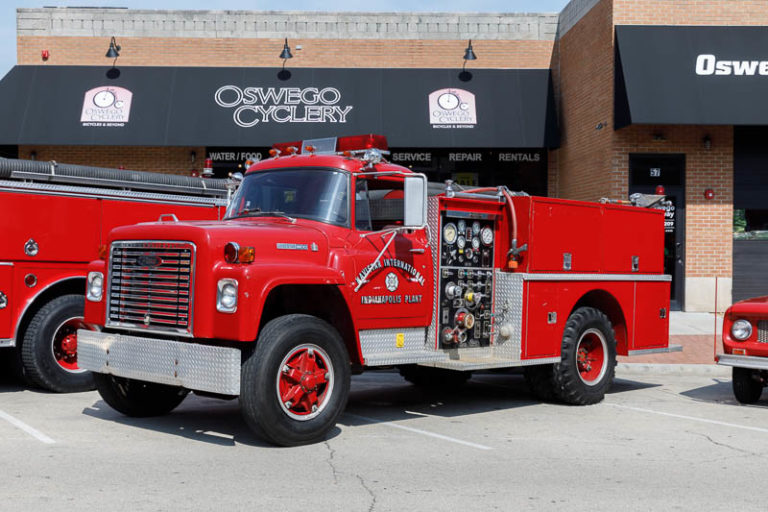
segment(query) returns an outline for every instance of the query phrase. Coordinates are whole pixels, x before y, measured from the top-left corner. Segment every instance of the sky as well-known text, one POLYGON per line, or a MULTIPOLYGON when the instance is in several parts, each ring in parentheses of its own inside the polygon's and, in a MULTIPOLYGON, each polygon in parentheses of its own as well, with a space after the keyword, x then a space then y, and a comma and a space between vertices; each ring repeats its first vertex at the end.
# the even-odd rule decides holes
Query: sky
POLYGON ((140 0, 136 1, 124 0, 39 0, 35 1, 17 0, 0 0, 0 77, 4 76, 16 62, 16 8, 35 8, 51 6, 125 7, 139 9, 210 10, 281 10, 304 11, 323 11, 430 12, 468 12, 471 5, 473 12, 558 12, 566 5, 568 0, 380 0, 365 5, 359 0, 294 0, 287 2, 272 0, 259 1, 231 0, 220 2, 209 0, 140 0))

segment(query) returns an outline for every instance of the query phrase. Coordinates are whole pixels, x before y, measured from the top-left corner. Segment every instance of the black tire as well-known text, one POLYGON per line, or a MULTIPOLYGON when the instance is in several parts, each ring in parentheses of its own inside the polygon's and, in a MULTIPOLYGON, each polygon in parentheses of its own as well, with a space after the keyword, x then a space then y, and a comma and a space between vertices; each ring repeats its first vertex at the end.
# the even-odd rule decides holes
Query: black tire
POLYGON ((534 396, 538 399, 545 402, 554 402, 557 398, 554 391, 553 364, 540 365, 528 366, 524 368, 524 375, 527 385, 534 396))
MULTIPOLYGON (((82 319, 84 312, 84 296, 75 294, 58 296, 45 304, 35 313, 24 334, 21 346, 21 357, 25 379, 37 386, 55 392, 80 392, 94 389, 94 381, 90 372, 73 368, 67 369, 58 362, 54 353, 55 339, 63 334, 65 330, 71 333, 82 319), (69 325, 62 325, 69 320, 69 325)), ((73 357, 76 365, 76 353, 73 357)))
POLYGON ((574 311, 567 320, 563 336, 561 361, 553 366, 554 393, 561 401, 576 405, 586 405, 600 402, 610 388, 614 379, 616 360, 616 346, 614 330, 610 321, 604 313, 592 307, 583 307, 574 311), (590 359, 580 363, 579 349, 582 342, 585 351, 596 356, 600 361, 590 359), (600 367, 592 366, 599 361, 600 367))
POLYGON ((260 333, 255 350, 243 365, 240 398, 242 414, 247 424, 254 432, 273 444, 284 446, 294 446, 322 440, 335 425, 347 402, 350 385, 350 360, 345 346, 338 332, 325 321, 309 315, 292 314, 276 318, 267 323, 260 333), (318 375, 326 381, 308 384, 310 393, 306 387, 295 384, 294 376, 307 375, 291 365, 299 359, 310 361, 318 375), (299 398, 295 404, 290 400, 282 401, 279 385, 285 386, 285 394, 295 391, 299 398), (314 402, 318 409, 309 409, 314 402), (311 397, 317 395, 317 401, 313 402, 311 397))
POLYGON ((93 374, 96 388, 104 401, 115 410, 127 416, 136 417, 147 417, 164 415, 176 408, 184 399, 189 391, 183 388, 118 377, 106 374, 93 374))
POLYGON ((401 376, 407 381, 419 387, 430 389, 441 389, 454 390, 463 386, 471 377, 472 373, 468 371, 458 371, 439 368, 414 365, 403 365, 398 368, 401 376))
POLYGON ((751 404, 757 402, 761 396, 763 388, 763 383, 761 379, 759 370, 737 367, 733 367, 732 372, 732 384, 734 396, 740 403, 747 404, 751 404))

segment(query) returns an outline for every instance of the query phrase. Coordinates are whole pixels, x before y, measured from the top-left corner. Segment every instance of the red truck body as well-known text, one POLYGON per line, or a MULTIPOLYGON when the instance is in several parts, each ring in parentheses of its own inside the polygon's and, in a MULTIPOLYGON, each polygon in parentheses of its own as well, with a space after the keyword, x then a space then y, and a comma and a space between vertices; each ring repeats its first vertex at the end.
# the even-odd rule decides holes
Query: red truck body
POLYGON ((753 403, 759 400, 763 389, 768 383, 768 297, 757 297, 735 303, 724 314, 722 337, 724 353, 716 355, 716 361, 721 365, 733 367, 733 390, 737 400, 743 403, 753 403))
MULTIPOLYGON (((157 220, 162 215, 172 214, 181 219, 220 219, 227 203, 225 197, 200 197, 189 194, 156 193, 99 186, 89 178, 69 177, 67 184, 57 182, 49 176, 44 179, 0 179, 0 210, 8 213, 0 218, 0 290, 3 306, 0 310, 0 347, 17 347, 24 373, 33 383, 53 391, 71 391, 92 388, 90 377, 77 366, 75 327, 82 323, 82 312, 58 333, 47 332, 40 324, 47 320, 41 317, 34 324, 38 331, 31 333, 29 328, 42 309, 64 296, 77 296, 82 306, 88 263, 104 252, 108 233, 117 226, 157 220), (30 341, 30 346, 23 352, 25 339, 30 341), (79 181, 80 185, 70 183, 79 181)), ((56 314, 49 306, 48 313, 56 314)))
POLYGON ((110 255, 89 267, 94 276, 103 276, 105 287, 97 280, 86 306, 86 321, 104 326, 102 333, 81 333, 81 343, 87 344, 87 368, 97 373, 97 387, 110 405, 128 414, 145 413, 148 405, 124 389, 126 381, 154 385, 169 397, 157 413, 174 408, 181 390, 241 396, 245 419, 253 429, 279 445, 316 441, 333 425, 346 400, 349 370, 396 365, 407 379, 421 384, 465 380, 471 370, 523 366, 537 394, 579 404, 599 401, 612 381, 616 355, 668 351, 669 276, 663 274, 663 211, 609 203, 590 203, 512 194, 503 189, 468 191, 446 190, 427 199, 425 180, 407 169, 378 160, 376 153, 359 158, 346 154, 303 153, 277 157, 251 166, 223 222, 152 223, 114 229, 109 236, 110 255), (161 299, 166 290, 157 284, 163 270, 183 276, 171 293, 183 300, 170 311, 161 299), (138 303, 129 295, 142 286, 146 293, 138 303))

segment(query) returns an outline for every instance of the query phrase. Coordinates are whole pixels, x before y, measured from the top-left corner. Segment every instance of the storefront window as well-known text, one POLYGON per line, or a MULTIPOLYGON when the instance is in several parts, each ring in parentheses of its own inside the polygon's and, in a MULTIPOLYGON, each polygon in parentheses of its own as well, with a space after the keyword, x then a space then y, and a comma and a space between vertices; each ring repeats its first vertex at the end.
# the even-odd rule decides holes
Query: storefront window
POLYGON ((734 240, 768 240, 768 209, 735 209, 733 219, 733 228, 734 240))

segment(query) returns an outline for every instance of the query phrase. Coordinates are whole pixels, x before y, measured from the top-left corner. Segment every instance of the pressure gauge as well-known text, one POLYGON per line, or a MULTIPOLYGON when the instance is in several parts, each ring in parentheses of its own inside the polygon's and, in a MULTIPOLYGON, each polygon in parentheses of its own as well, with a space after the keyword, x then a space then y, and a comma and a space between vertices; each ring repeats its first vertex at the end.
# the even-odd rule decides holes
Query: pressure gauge
POLYGON ((457 236, 457 232, 456 225, 452 223, 449 223, 444 226, 443 231, 443 238, 446 244, 453 245, 456 241, 457 236))
POLYGON ((480 247, 480 239, 476 236, 472 238, 471 246, 472 245, 473 250, 478 250, 480 247))
POLYGON ((472 231, 473 235, 477 235, 479 234, 481 230, 481 226, 479 222, 478 221, 474 221, 472 224, 472 231))
POLYGON ((484 245, 491 245, 493 241, 494 235, 493 236, 493 231, 490 227, 486 226, 481 231, 481 239, 484 245))
POLYGON ((464 234, 466 231, 466 222, 463 220, 459 220, 458 223, 458 229, 459 233, 464 234))
POLYGON ((458 248, 463 250, 466 244, 466 240, 464 236, 458 236, 457 243, 458 248))

